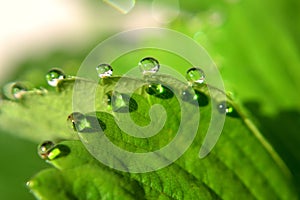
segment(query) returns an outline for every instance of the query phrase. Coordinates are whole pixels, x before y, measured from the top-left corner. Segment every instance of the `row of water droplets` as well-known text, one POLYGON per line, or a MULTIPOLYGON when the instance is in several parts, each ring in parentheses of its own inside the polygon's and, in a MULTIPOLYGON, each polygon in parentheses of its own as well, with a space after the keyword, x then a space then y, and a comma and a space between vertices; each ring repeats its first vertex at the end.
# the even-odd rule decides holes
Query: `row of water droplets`
MULTIPOLYGON (((150 76, 155 74, 159 71, 160 67, 158 60, 152 57, 145 57, 139 62, 139 66, 141 73, 145 76, 150 76)), ((194 85, 200 84, 204 84, 205 82, 205 74, 203 70, 201 68, 197 67, 193 67, 189 69, 188 69, 186 73, 186 78, 190 87, 194 85)), ((146 87, 146 92, 151 95, 154 95, 158 97, 162 94, 169 90, 169 89, 161 84, 149 84, 147 89, 146 87)), ((104 78, 107 77, 112 76, 113 72, 113 68, 108 64, 102 64, 98 66, 97 65, 96 69, 100 78, 104 78)), ((229 114, 234 112, 234 110, 232 106, 226 105, 226 102, 221 102, 218 104, 218 108, 219 112, 229 114)), ((200 98, 205 98, 204 94, 200 93, 199 91, 195 91, 195 96, 191 98, 195 99, 193 100, 197 100, 200 98)), ((187 89, 182 92, 183 98, 183 100, 187 98, 184 97, 190 95, 187 89)), ((199 106, 203 105, 198 100, 199 106)))
MULTIPOLYGON (((205 82, 205 74, 203 70, 197 67, 193 67, 186 71, 186 78, 188 82, 187 88, 181 92, 183 101, 189 101, 192 99, 195 104, 200 106, 204 106, 208 105, 209 101, 207 96, 203 93, 197 90, 190 91, 190 89, 197 85, 204 84, 205 82)), ((106 99, 107 103, 111 109, 115 112, 132 111, 136 110, 138 106, 134 99, 130 98, 128 95, 124 94, 114 91, 114 92, 111 91, 106 94, 106 99)), ((158 73, 160 66, 158 60, 152 57, 145 57, 138 63, 139 67, 142 74, 146 77, 152 76, 158 73)), ((173 92, 167 87, 159 83, 150 83, 146 86, 145 90, 148 94, 162 99, 167 98, 173 97, 173 92)), ((87 127, 91 128, 91 126, 88 122, 83 114, 75 112, 68 116, 68 120, 72 125, 73 129, 76 131, 84 131, 87 127)), ((113 68, 108 64, 101 64, 96 67, 97 74, 100 79, 104 79, 113 75, 113 68)), ((229 104, 224 101, 219 103, 217 108, 220 113, 225 114, 225 113, 230 116, 236 111, 229 104)), ((62 77, 61 75, 56 77, 62 77)))
MULTIPOLYGON (((44 95, 48 93, 48 90, 42 87, 38 88, 28 89, 30 88, 27 83, 20 82, 16 81, 18 82, 11 82, 7 84, 3 87, 3 94, 5 98, 11 100, 16 100, 14 101, 20 100, 26 95, 33 94, 37 94, 44 95)), ((66 76, 62 70, 56 68, 52 69, 46 74, 46 79, 49 86, 55 87, 57 86, 59 81, 66 78, 66 76)))
POLYGON ((10 100, 17 101, 21 99, 26 95, 35 94, 44 95, 48 93, 48 90, 42 87, 38 88, 29 89, 30 87, 28 86, 29 84, 21 82, 10 82, 3 87, 3 97, 10 100))
MULTIPOLYGON (((28 87, 20 82, 12 82, 3 87, 9 92, 4 92, 5 98, 12 100, 21 100, 24 94, 32 93, 39 94, 46 94, 47 90, 43 88, 29 90, 28 87)), ((115 92, 110 92, 106 94, 108 103, 110 107, 114 107, 113 111, 122 111, 122 107, 136 108, 128 112, 134 111, 137 107, 137 103, 127 95, 115 92), (131 102, 135 106, 128 106, 131 102), (114 98, 111 97, 115 94, 114 98)), ((69 150, 59 147, 61 148, 56 147, 52 141, 46 141, 40 145, 38 150, 39 154, 43 159, 52 160, 64 154, 69 150)), ((79 132, 93 129, 90 122, 91 118, 87 119, 86 115, 76 112, 74 112, 68 116, 68 122, 71 123, 74 130, 79 132)), ((152 57, 145 57, 138 63, 140 70, 144 77, 152 76, 158 73, 160 66, 158 60, 152 57)), ((186 78, 188 82, 187 88, 192 88, 197 85, 205 84, 205 74, 203 70, 197 67, 192 67, 186 71, 186 78)), ((172 97, 172 91, 167 87, 159 83, 150 83, 145 89, 148 94, 159 98, 172 97)), ((75 77, 67 76, 61 69, 53 68, 46 75, 46 80, 49 86, 53 87, 57 87, 60 81, 69 78, 73 78, 75 77)), ((208 97, 197 89, 192 92, 188 89, 181 92, 183 100, 192 99, 200 106, 204 106, 208 104, 208 97)), ((101 64, 95 67, 99 78, 102 79, 113 76, 113 68, 108 64, 101 64)), ((230 116, 236 112, 233 107, 228 104, 224 101, 219 103, 217 108, 220 113, 225 113, 230 116)), ((101 130, 105 129, 105 125, 100 122, 101 130)))
MULTIPOLYGON (((4 88, 4 94, 7 99, 13 100, 17 100, 22 98, 24 94, 30 93, 41 94, 46 94, 47 90, 43 88, 30 90, 26 86, 26 85, 19 82, 8 83, 4 88)), ((139 63, 139 67, 141 71, 144 76, 151 76, 159 72, 160 66, 159 61, 152 57, 144 57, 139 63)), ((203 70, 197 67, 193 67, 188 69, 186 73, 186 78, 188 82, 188 85, 191 89, 194 85, 205 84, 205 74, 203 70)), ((61 80, 72 77, 66 75, 62 70, 55 68, 49 71, 46 75, 46 80, 49 85, 56 88, 58 84, 61 80)), ((158 97, 166 97, 165 93, 170 94, 172 93, 170 89, 161 84, 151 83, 146 88, 146 92, 151 95, 158 97)), ((99 78, 102 79, 113 75, 113 68, 108 64, 101 64, 96 67, 96 70, 99 78)), ((124 103, 122 103, 122 99, 127 98, 126 95, 114 92, 114 96, 115 102, 112 102, 112 92, 106 94, 108 103, 110 104, 114 103, 115 105, 124 106, 124 103)), ((192 95, 192 99, 198 101, 199 106, 204 106, 208 104, 207 97, 196 89, 193 97, 192 95)), ((233 107, 225 104, 227 102, 220 102, 218 105, 218 109, 221 113, 225 113, 229 114, 234 112, 233 107)), ((191 97, 191 93, 189 89, 182 91, 183 100, 190 99, 191 97)))

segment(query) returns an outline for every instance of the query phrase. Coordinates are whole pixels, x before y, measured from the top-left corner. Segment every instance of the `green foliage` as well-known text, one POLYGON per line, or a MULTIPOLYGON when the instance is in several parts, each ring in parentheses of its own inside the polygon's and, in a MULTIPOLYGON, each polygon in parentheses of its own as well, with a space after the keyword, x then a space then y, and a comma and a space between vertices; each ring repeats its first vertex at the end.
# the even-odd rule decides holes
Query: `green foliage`
MULTIPOLYGON (((65 145, 70 151, 62 156, 55 157, 49 161, 56 169, 50 169, 40 172, 31 180, 29 185, 34 194, 39 198, 46 199, 56 198, 65 199, 71 198, 84 199, 114 198, 133 199, 139 196, 146 199, 180 199, 184 198, 191 199, 198 197, 205 199, 271 199, 296 199, 296 195, 291 182, 288 171, 280 159, 247 118, 241 117, 232 117, 228 116, 221 137, 213 151, 204 159, 199 159, 198 153, 210 121, 211 113, 211 104, 200 108, 201 116, 200 127, 197 136, 192 145, 182 157, 169 167, 153 172, 136 174, 132 173, 122 173, 106 167, 92 157, 85 149, 80 141, 67 141, 58 144, 65 145)), ((33 94, 24 97, 22 103, 5 102, 3 106, 3 112, 1 116, 1 126, 3 127, 6 123, 5 119, 14 119, 9 115, 27 115, 37 117, 26 119, 31 121, 27 131, 24 127, 14 128, 15 132, 24 133, 28 132, 27 137, 57 139, 69 139, 76 136, 71 131, 67 131, 66 118, 71 112, 67 106, 63 109, 61 105, 70 104, 74 79, 59 82, 59 92, 54 91, 44 96, 33 94), (43 136, 29 134, 32 129, 44 129, 43 136), (57 133, 58 127, 66 134, 57 133), (35 123, 38 118, 42 118, 41 123, 35 123), (11 111, 13 106, 15 112, 6 112, 6 109, 11 111), (34 106, 39 109, 29 109, 34 106), (47 117, 44 116, 47 109, 47 117), (53 106, 49 110, 49 105, 53 106), (56 107, 60 109, 58 113, 56 107)), ((163 129, 155 137, 143 140, 129 136, 118 127, 106 104, 95 106, 103 109, 97 112, 97 118, 107 125, 104 132, 111 141, 122 148, 138 152, 151 151, 153 147, 160 147, 165 145, 165 141, 173 137, 180 120, 180 108, 175 97, 168 99, 158 98, 138 91, 131 97, 136 101, 138 106, 144 105, 130 113, 132 120, 144 124, 149 123, 149 118, 144 112, 154 104, 164 105, 171 120, 167 121, 163 129)), ((120 78, 112 77, 105 80, 97 91, 97 95, 101 96, 111 89, 120 78)), ((80 136, 93 142, 93 133, 81 131, 80 136)), ((196 89, 207 95, 209 94, 206 87, 197 87, 196 89)), ((84 80, 79 80, 82 89, 90 83, 84 80)), ((128 82, 134 85, 135 81, 128 78, 128 82)), ((242 116, 238 108, 234 106, 240 116, 242 116)), ((97 141, 95 141, 95 148, 97 148, 97 141)), ((13 127, 7 127, 8 131, 13 127)))
MULTIPOLYGON (((241 102, 250 111, 248 114, 255 122, 264 135, 271 143, 291 169, 297 183, 297 187, 300 188, 300 147, 299 149, 300 138, 298 133, 299 128, 300 104, 299 106, 300 75, 300 71, 298 66, 300 61, 300 41, 298 36, 300 31, 299 14, 300 2, 296 0, 284 1, 280 0, 272 1, 247 0, 229 1, 214 1, 210 2, 209 8, 204 11, 200 12, 195 11, 192 15, 189 13, 182 16, 173 22, 171 27, 190 36, 204 46, 215 61, 220 69, 226 88, 233 93, 237 101, 241 102)), ((190 1, 179 1, 187 9, 190 1)), ((196 11, 201 5, 207 1, 202 1, 194 6, 196 11)))
MULTIPOLYGON (((227 88, 235 92, 238 101, 243 103, 249 110, 249 114, 259 126, 264 135, 291 169, 293 178, 296 182, 296 187, 299 188, 300 173, 299 126, 299 72, 298 68, 300 47, 299 32, 299 1, 295 0, 287 1, 265 1, 251 0, 237 1, 233 0, 219 1, 186 1, 180 0, 180 6, 183 12, 169 27, 185 33, 192 37, 207 49, 219 66, 227 88), (221 23, 215 23, 214 16, 221 16, 221 23)), ((194 161, 186 157, 197 157, 202 138, 199 139, 193 150, 189 150, 183 158, 177 161, 176 165, 183 166, 183 175, 188 166, 196 165, 187 173, 200 171, 195 182, 208 183, 208 189, 214 188, 206 194, 211 195, 217 192, 223 199, 226 192, 236 195, 245 193, 246 198, 257 197, 258 193, 263 198, 279 198, 278 192, 284 198, 290 184, 284 174, 273 161, 274 154, 265 149, 265 143, 258 142, 252 134, 257 132, 242 119, 228 118, 224 132, 216 147, 208 159, 194 161), (267 170, 264 163, 269 163, 271 171, 267 170), (279 183, 273 182, 273 177, 278 177, 279 183), (196 155, 189 156, 190 152, 196 155)), ((77 138, 76 134, 67 128, 66 119, 71 112, 71 106, 70 91, 65 90, 60 93, 50 92, 46 96, 30 95, 21 103, 6 102, 7 106, 1 105, 0 116, 1 122, 1 159, 5 161, 1 170, 1 188, 13 188, 10 194, 19 199, 18 193, 13 191, 23 189, 26 178, 43 166, 33 155, 35 151, 34 144, 30 142, 23 142, 7 135, 8 133, 39 142, 50 139, 56 141, 77 138), (21 170, 16 166, 22 166, 21 170)), ((36 86, 46 86, 44 79, 45 72, 51 67, 62 66, 68 74, 74 74, 89 50, 85 52, 69 53, 61 51, 48 55, 44 58, 33 58, 22 64, 20 70, 8 80, 29 80, 36 86)), ((59 195, 58 185, 68 185, 60 197, 85 197, 77 193, 82 191, 72 189, 73 183, 68 172, 62 171, 58 166, 59 170, 53 169, 42 172, 32 180, 40 179, 42 184, 39 188, 32 186, 34 191, 44 195, 53 194, 55 189, 59 195), (50 184, 43 187, 45 183, 50 184)), ((131 185, 137 183, 148 199, 155 198, 162 193, 140 184, 139 180, 146 180, 131 177, 126 180, 131 185)), ((83 187, 87 186, 96 199, 98 194, 103 194, 112 190, 107 187, 103 193, 99 192, 93 187, 98 184, 87 185, 83 178, 79 185, 83 187)), ((67 142, 71 150, 70 155, 59 159, 75 158, 73 153, 77 148, 84 150, 77 140, 78 146, 67 142)), ((118 172, 108 170, 104 167, 108 175, 115 177, 118 172)), ((103 166, 93 163, 100 172, 103 166)), ((0 194, 5 196, 8 191, 3 189, 0 194)), ((85 156, 94 162, 93 157, 85 156)), ((121 175, 122 179, 129 176, 121 175)), ((172 165, 168 168, 176 169, 172 165)))

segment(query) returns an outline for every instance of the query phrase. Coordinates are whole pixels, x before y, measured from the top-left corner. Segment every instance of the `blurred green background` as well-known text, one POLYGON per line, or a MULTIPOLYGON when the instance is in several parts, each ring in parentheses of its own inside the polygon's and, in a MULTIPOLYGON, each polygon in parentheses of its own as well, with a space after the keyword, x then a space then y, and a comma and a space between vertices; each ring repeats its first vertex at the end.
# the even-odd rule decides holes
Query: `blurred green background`
MULTIPOLYGON (((19 35, 8 37, 5 33, 1 35, 1 41, 11 41, 1 49, 6 51, 1 55, 8 55, 1 60, 1 85, 14 80, 29 81, 36 87, 42 86, 48 88, 47 84, 44 78, 47 71, 53 67, 60 67, 68 74, 75 75, 82 61, 97 44, 115 33, 133 28, 154 26, 170 28, 183 33, 192 38, 205 48, 216 63, 222 75, 227 90, 232 92, 236 101, 241 102, 248 111, 248 116, 254 120, 256 124, 290 168, 294 177, 296 187, 300 188, 300 95, 300 0, 268 0, 264 1, 254 0, 221 0, 217 1, 205 0, 190 0, 186 1, 166 0, 147 0, 127 1, 134 6, 126 15, 107 3, 93 0, 94 1, 62 1, 66 7, 72 3, 75 11, 67 12, 66 16, 57 15, 56 12, 50 12, 49 18, 66 19, 66 24, 75 23, 69 28, 62 29, 63 25, 55 27, 56 23, 45 25, 58 31, 50 32, 41 32, 42 27, 37 26, 30 31, 19 32, 19 35), (25 41, 13 46, 14 38, 20 38, 25 41)), ((48 166, 38 156, 36 152, 36 143, 27 140, 14 137, 12 129, 9 134, 1 130, 0 161, 0 199, 34 199, 25 186, 26 181, 38 171, 48 166)), ((38 13, 27 22, 38 21, 42 11, 38 13)), ((17 25, 21 22, 11 20, 17 25)), ((33 4, 27 7, 34 8, 33 4)))

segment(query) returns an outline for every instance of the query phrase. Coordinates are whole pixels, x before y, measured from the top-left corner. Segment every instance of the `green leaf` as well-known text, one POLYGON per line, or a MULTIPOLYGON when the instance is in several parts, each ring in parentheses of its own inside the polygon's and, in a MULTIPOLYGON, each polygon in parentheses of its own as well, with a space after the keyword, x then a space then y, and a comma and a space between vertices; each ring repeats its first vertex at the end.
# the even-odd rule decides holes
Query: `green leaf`
MULTIPOLYGON (((37 175, 32 179, 29 185, 33 192, 40 198, 50 198, 54 196, 60 198, 96 199, 100 197, 107 198, 119 197, 135 199, 139 194, 141 198, 150 199, 192 199, 196 198, 207 199, 296 199, 297 197, 290 179, 289 173, 284 164, 272 148, 263 138, 255 127, 240 111, 232 101, 233 108, 238 113, 232 116, 228 115, 220 138, 217 144, 210 154, 205 159, 199 159, 199 150, 201 146, 210 122, 211 112, 211 102, 217 98, 212 95, 208 105, 200 108, 201 118, 198 133, 193 143, 180 159, 169 166, 156 171, 145 173, 127 173, 114 170, 103 165, 92 157, 85 149, 80 141, 67 141, 59 144, 67 146, 70 150, 69 155, 60 156, 50 161, 57 169, 48 170, 37 175)), ((151 122, 146 110, 156 103, 165 106, 168 118, 162 130, 155 136, 147 139, 135 138, 122 131, 116 123, 116 119, 107 105, 102 101, 97 101, 96 118, 106 125, 103 133, 116 145, 127 150, 135 152, 148 152, 166 145, 173 138, 180 121, 180 108, 174 96, 168 99, 158 98, 138 91, 131 97, 137 102, 138 108, 129 113, 133 121, 142 125, 151 122)), ((34 136, 35 139, 55 138, 68 139, 78 137, 66 128, 66 118, 71 112, 71 103, 73 80, 60 81, 59 88, 60 93, 52 92, 44 96, 31 94, 25 97, 20 103, 4 102, 3 111, 0 116, 1 126, 5 124, 5 120, 9 117, 12 121, 16 115, 25 113, 30 116, 35 116, 31 123, 31 127, 20 129, 18 134, 27 133, 30 138, 29 130, 43 129, 43 136, 34 136), (60 108, 59 115, 56 109, 49 109, 48 105, 52 108, 60 108), (39 124, 35 123, 38 118, 44 119, 45 115, 47 120, 38 120, 39 124), (7 111, 14 107, 14 114, 7 111), (62 105, 66 105, 66 110, 62 109, 62 105), (38 109, 27 109, 34 106, 38 109), (57 129, 65 134, 57 133, 57 129), (56 126, 49 126, 52 122, 56 126)), ((102 100, 105 93, 111 90, 119 79, 117 76, 105 80, 96 92, 102 100)), ((89 141, 93 141, 94 150, 89 149, 93 155, 98 152, 99 147, 94 133, 82 131, 79 135, 89 141)), ((82 89, 82 94, 86 93, 85 89, 91 82, 79 79, 79 85, 82 89)), ((207 87, 196 87, 195 89, 208 96, 209 92, 207 87)), ((128 77, 129 87, 133 87, 136 81, 128 77)), ((87 117, 90 113, 85 113, 87 117)))
POLYGON ((28 139, 37 142, 41 142, 45 140, 56 140, 77 138, 67 126, 67 117, 72 111, 72 88, 65 88, 67 89, 61 92, 49 91, 45 96, 31 91, 24 94, 20 100, 16 101, 10 101, 4 100, 1 104, 1 110, 0 119, 1 129, 16 136, 28 139))
POLYGON ((201 1, 199 7, 192 5, 193 7, 184 6, 190 10, 199 9, 195 15, 184 14, 172 23, 171 27, 192 37, 209 52, 219 68, 225 84, 226 89, 234 93, 234 96, 250 110, 254 120, 264 135, 288 165, 292 172, 298 185, 297 188, 300 188, 300 170, 299 126, 300 106, 299 102, 300 78, 299 64, 300 60, 300 41, 298 36, 300 28, 299 23, 299 11, 300 2, 296 0, 286 1, 277 0, 273 1, 267 0, 263 2, 258 0, 245 0, 241 1, 227 1, 209 2, 209 7, 204 9, 202 4, 206 3, 206 1, 201 1))
POLYGON ((71 154, 49 162, 58 169, 45 170, 36 175, 29 183, 30 189, 40 198, 49 198, 74 196, 79 199, 101 199, 99 198, 110 199, 118 198, 127 199, 151 199, 153 198, 158 199, 181 198, 184 192, 186 197, 202 197, 206 199, 212 199, 211 194, 204 189, 201 189, 201 183, 197 181, 191 176, 183 171, 175 167, 171 167, 148 174, 136 174, 122 173, 112 170, 101 164, 88 153, 80 141, 68 141, 60 143, 60 145, 67 145, 71 150, 71 154), (174 179, 175 176, 177 184, 172 185, 170 180, 174 179), (55 179, 58 184, 53 184, 55 179), (64 190, 60 190, 63 186, 64 190))
POLYGON ((123 179, 117 174, 113 173, 108 169, 103 167, 99 167, 96 162, 87 152, 79 141, 68 141, 60 144, 63 145, 67 145, 71 150, 71 154, 65 157, 60 158, 52 162, 52 164, 59 169, 48 169, 39 173, 30 181, 28 185, 34 193, 39 199, 51 199, 55 198, 60 199, 114 199, 121 195, 123 199, 132 199, 135 197, 143 197, 142 191, 137 183, 129 180, 123 179))
MULTIPOLYGON (((191 18, 178 17, 180 23, 178 30, 187 33, 204 45, 222 69, 222 75, 227 84, 227 88, 232 88, 236 93, 252 112, 258 122, 263 133, 281 155, 296 176, 296 181, 300 181, 299 165, 300 161, 299 152, 299 112, 295 109, 299 108, 299 72, 298 68, 299 58, 299 15, 299 1, 295 0, 289 1, 259 1, 255 0, 237 1, 223 1, 217 2, 193 0, 189 1, 180 1, 180 7, 194 13, 188 13, 191 18), (224 24, 215 26, 213 22, 214 16, 218 17, 219 13, 224 24), (264 112, 267 111, 277 112, 271 115, 264 112), (194 34, 201 30, 200 34, 194 34), (198 23, 196 18, 200 19, 198 23)), ((54 140, 77 138, 74 134, 67 129, 65 125, 66 117, 70 112, 71 99, 64 98, 65 102, 52 105, 53 98, 57 98, 57 94, 50 92, 46 102, 44 97, 36 96, 34 101, 25 104, 25 106, 35 108, 32 112, 31 110, 15 104, 7 106, 7 102, 1 104, 1 128, 12 134, 38 141, 49 139, 54 140), (50 109, 57 111, 56 114, 51 113, 50 109), (48 104, 45 109, 44 101, 48 104)), ((34 63, 31 59, 13 79, 30 80, 36 85, 41 84, 45 85, 43 67, 56 66, 67 67, 66 71, 77 71, 74 67, 78 65, 84 57, 81 53, 70 59, 70 55, 57 54, 39 62, 35 62, 39 58, 34 54, 34 63)), ((10 149, 6 147, 1 155, 7 156, 6 151, 10 149)), ((232 136, 233 140, 238 140, 241 136, 232 136)), ((233 152, 231 156, 236 157, 237 152, 233 152)), ((27 149, 18 154, 26 154, 27 149)), ((2 174, 8 174, 1 168, 2 174)), ((12 179, 5 178, 4 183, 12 179)), ((147 124, 139 122, 139 126, 147 124)), ((5 138, 4 143, 9 146, 5 138)), ((252 124, 246 121, 248 126, 252 124)), ((17 142, 14 146, 20 146, 17 142)), ((217 173, 222 174, 222 170, 217 173)))

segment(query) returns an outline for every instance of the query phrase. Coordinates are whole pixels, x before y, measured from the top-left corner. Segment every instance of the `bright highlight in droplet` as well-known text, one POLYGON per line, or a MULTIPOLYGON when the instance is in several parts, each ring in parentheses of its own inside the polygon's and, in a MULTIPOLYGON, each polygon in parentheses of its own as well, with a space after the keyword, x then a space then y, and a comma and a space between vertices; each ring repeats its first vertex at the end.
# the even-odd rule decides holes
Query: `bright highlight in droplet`
POLYGON ((108 64, 101 64, 97 66, 96 69, 97 72, 99 77, 102 78, 103 78, 107 77, 112 76, 113 70, 113 68, 108 64))
POLYGON ((203 70, 197 67, 192 67, 194 68, 191 68, 187 71, 186 76, 187 80, 192 84, 196 83, 201 84, 205 81, 205 74, 203 70))
POLYGON ((140 61, 138 65, 139 65, 140 69, 144 76, 145 75, 152 75, 158 72, 160 67, 158 60, 154 59, 156 58, 148 57, 143 58, 141 61, 140 61))
POLYGON ((51 69, 46 75, 46 79, 49 85, 53 87, 56 87, 58 85, 59 81, 66 78, 66 76, 62 70, 54 68, 55 69, 51 69))
POLYGON ((102 0, 106 3, 122 13, 125 14, 129 13, 133 8, 135 5, 135 0, 102 0))

